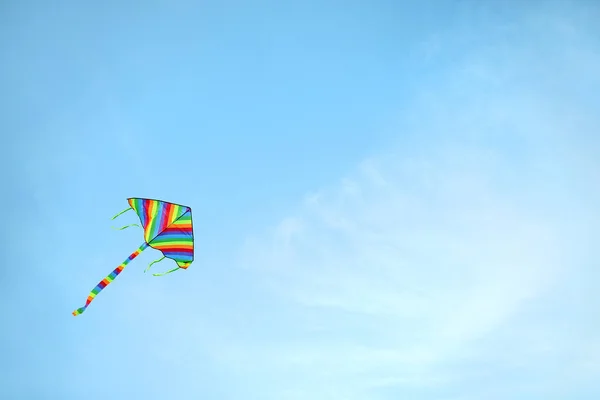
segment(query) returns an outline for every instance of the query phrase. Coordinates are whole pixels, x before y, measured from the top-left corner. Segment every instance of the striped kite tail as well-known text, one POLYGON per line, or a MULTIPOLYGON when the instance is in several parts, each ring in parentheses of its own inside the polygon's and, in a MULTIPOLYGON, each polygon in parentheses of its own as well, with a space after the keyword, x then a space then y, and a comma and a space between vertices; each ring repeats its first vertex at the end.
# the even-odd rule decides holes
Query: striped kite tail
POLYGON ((97 286, 92 290, 87 298, 86 302, 84 306, 72 312, 73 316, 76 316, 83 313, 94 299, 99 292, 100 292, 116 278, 123 270, 127 264, 135 258, 145 249, 149 246, 147 243, 144 243, 135 251, 122 263, 105 278, 97 284, 97 286))

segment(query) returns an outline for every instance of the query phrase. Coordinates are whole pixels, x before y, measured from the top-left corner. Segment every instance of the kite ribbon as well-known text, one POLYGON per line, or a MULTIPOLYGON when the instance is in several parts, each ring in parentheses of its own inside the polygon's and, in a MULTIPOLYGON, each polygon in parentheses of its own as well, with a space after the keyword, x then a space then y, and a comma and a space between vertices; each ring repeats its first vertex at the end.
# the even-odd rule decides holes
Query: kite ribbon
MULTIPOLYGON (((128 211, 132 210, 134 208, 130 207, 120 212, 111 218, 113 220, 114 220, 121 215, 128 211)), ((138 224, 129 224, 131 225, 127 225, 120 228, 117 228, 113 227, 113 229, 119 230, 123 230, 132 226, 136 226, 140 227, 140 225, 138 224)))
POLYGON ((133 209, 134 208, 130 207, 120 212, 110 219, 112 219, 112 220, 116 219, 116 218, 124 213, 133 209))
POLYGON ((171 273, 176 271, 180 269, 179 265, 178 267, 172 269, 168 271, 161 273, 154 273, 153 276, 163 276, 171 273))
POLYGON ((86 302, 84 306, 72 312, 73 316, 76 316, 83 313, 99 292, 100 292, 118 276, 122 272, 126 265, 140 254, 144 250, 150 246, 145 242, 135 251, 122 263, 105 278, 97 284, 97 286, 92 290, 87 298, 86 302))
POLYGON ((150 263, 146 269, 145 268, 144 273, 148 271, 151 267, 152 265, 161 261, 165 259, 166 258, 164 255, 163 257, 154 261, 150 263))
MULTIPOLYGON (((163 276, 173 272, 181 268, 178 265, 177 267, 165 272, 161 273, 154 273, 153 276, 163 276)), ((157 263, 165 259, 166 257, 167 256, 163 256, 162 258, 156 260, 149 264, 145 271, 143 272, 147 272, 153 264, 157 263)))
POLYGON ((113 227, 113 229, 118 230, 123 230, 133 226, 142 227, 138 224, 137 224, 133 223, 135 224, 130 224, 122 227, 120 228, 113 227))

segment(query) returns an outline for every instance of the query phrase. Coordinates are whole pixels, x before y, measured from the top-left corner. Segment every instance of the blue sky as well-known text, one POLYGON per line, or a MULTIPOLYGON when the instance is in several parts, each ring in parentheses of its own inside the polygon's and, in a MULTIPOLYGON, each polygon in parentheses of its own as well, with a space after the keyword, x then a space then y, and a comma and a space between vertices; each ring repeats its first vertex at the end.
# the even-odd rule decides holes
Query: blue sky
MULTIPOLYGON (((0 398, 18 399, 338 399, 492 400, 499 399, 597 399, 600 395, 600 340, 597 249, 600 242, 600 28, 600 7, 591 1, 520 2, 516 1, 327 1, 263 2, 128 1, 3 2, 0 8, 0 123, 4 193, 1 201, 9 227, 2 231, 3 250, 0 277, 3 316, 0 398), (139 230, 112 231, 110 217, 125 208, 127 197, 153 197, 188 205, 193 209, 196 244, 195 262, 189 269, 160 278, 141 272, 159 254, 146 250, 77 319, 69 313, 83 304, 90 289, 142 243, 139 230)), ((135 223, 134 214, 124 214, 117 223, 135 223)))

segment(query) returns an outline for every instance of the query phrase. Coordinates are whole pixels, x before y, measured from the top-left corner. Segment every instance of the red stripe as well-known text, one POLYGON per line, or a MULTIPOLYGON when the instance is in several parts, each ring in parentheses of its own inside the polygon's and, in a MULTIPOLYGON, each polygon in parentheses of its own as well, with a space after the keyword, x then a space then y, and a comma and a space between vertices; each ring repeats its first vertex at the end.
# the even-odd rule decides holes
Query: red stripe
POLYGON ((191 226, 183 226, 185 225, 177 226, 172 226, 166 228, 161 232, 183 232, 190 233, 193 231, 192 230, 191 226))
POLYGON ((170 220, 170 216, 172 208, 172 204, 170 203, 165 203, 165 206, 163 214, 159 217, 161 217, 161 221, 160 225, 159 234, 163 232, 167 227, 170 220))
POLYGON ((144 211, 145 219, 144 229, 149 225, 150 221, 150 215, 149 208, 150 200, 144 199, 143 202, 144 211))
POLYGON ((173 246, 171 247, 163 247, 157 248, 160 250, 164 252, 173 252, 192 253, 193 251, 193 247, 184 247, 176 246, 178 247, 173 246))

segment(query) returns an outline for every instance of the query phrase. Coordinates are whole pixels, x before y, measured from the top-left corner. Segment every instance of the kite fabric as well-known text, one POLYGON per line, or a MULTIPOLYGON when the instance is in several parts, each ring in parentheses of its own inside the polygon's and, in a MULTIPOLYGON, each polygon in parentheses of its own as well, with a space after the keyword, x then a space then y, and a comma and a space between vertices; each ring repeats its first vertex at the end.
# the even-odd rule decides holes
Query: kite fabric
MULTIPOLYGON (((72 312, 75 317, 84 312, 97 295, 121 273, 127 264, 139 255, 146 248, 151 247, 162 252, 163 257, 153 262, 147 267, 146 271, 154 264, 166 258, 176 261, 177 267, 163 273, 155 273, 154 276, 162 276, 180 269, 187 269, 193 261, 194 253, 194 246, 191 208, 189 207, 163 201, 143 198, 128 198, 130 207, 114 216, 113 220, 122 214, 133 209, 139 218, 144 232, 144 243, 136 250, 122 263, 97 285, 90 293, 84 306, 72 312)), ((137 224, 131 224, 118 229, 123 229, 133 226, 141 226, 137 224)))

